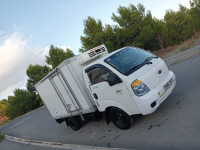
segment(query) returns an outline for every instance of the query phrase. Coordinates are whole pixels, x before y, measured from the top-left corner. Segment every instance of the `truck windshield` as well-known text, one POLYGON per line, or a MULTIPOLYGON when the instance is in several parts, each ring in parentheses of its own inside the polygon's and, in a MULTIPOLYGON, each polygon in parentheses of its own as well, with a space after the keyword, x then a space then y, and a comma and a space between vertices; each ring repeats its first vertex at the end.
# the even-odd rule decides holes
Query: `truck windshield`
MULTIPOLYGON (((147 59, 150 58, 155 58, 155 56, 145 51, 138 48, 132 47, 127 47, 112 55, 104 60, 106 63, 110 65, 121 73, 125 75, 128 75, 132 73, 143 66, 143 65, 140 64, 144 64, 144 66, 147 59), (136 67, 139 66, 141 67, 136 67)), ((149 59, 150 60, 152 59, 149 59)))

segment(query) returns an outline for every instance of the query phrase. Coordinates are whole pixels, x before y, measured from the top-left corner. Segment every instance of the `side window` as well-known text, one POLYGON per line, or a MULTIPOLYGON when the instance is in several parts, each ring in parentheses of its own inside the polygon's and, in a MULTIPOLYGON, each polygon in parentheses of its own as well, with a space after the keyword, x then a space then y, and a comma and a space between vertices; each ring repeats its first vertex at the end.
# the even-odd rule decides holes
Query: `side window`
POLYGON ((99 83, 105 81, 107 81, 107 77, 112 73, 107 70, 102 68, 95 68, 93 69, 88 72, 87 72, 89 80, 90 80, 91 84, 94 84, 99 83))

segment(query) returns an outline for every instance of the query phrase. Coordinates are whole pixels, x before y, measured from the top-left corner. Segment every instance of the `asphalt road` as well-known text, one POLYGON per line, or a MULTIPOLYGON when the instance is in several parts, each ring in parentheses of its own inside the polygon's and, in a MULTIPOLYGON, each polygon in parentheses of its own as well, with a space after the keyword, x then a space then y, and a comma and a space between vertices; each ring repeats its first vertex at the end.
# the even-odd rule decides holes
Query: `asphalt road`
MULTIPOLYGON (((166 150, 170 149, 191 150, 200 150, 200 56, 195 57, 191 58, 173 65, 170 68, 175 74, 177 78, 177 85, 171 94, 153 114, 145 116, 137 116, 131 129, 123 131, 119 129, 112 124, 106 125, 104 118, 98 122, 89 122, 77 132, 73 131, 63 123, 59 125, 52 118, 46 108, 38 110, 5 125, 0 128, 0 133, 4 133, 8 135, 19 137, 27 139, 47 141, 75 144, 110 147, 125 148, 131 148, 141 150, 153 150, 159 149, 166 150)), ((0 142, 0 149, 5 142, 0 142)), ((27 146, 25 149, 29 149, 27 146)))

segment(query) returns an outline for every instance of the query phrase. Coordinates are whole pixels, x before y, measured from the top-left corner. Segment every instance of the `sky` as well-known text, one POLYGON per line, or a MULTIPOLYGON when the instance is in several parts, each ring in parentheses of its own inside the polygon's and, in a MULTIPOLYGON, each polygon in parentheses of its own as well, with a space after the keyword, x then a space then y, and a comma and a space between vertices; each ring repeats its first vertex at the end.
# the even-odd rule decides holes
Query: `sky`
POLYGON ((137 5, 139 3, 143 4, 146 10, 150 10, 153 16, 159 19, 163 19, 166 10, 171 9, 176 11, 178 9, 179 3, 189 8, 189 0, 169 0, 165 1, 157 0, 84 0, 13 0, 0 0, 0 100, 10 95, 13 95, 13 91, 17 88, 25 89, 27 80, 26 71, 27 67, 31 64, 45 65, 45 55, 48 55, 49 48, 52 43, 55 47, 70 48, 75 54, 79 54, 79 49, 81 46, 80 36, 84 36, 83 32, 84 28, 83 21, 89 16, 102 21, 103 25, 108 24, 112 25, 115 24, 111 19, 112 13, 117 14, 117 10, 119 6, 129 6, 129 4, 137 5))

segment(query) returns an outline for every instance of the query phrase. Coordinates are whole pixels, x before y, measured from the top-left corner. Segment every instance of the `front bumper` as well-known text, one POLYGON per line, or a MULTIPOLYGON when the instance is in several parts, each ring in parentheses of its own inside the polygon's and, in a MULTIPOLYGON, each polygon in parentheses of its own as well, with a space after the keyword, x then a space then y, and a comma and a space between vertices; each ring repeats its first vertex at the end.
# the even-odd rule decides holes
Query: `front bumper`
POLYGON ((169 71, 169 74, 166 80, 162 82, 159 86, 154 89, 153 89, 145 95, 139 98, 142 99, 143 103, 137 105, 139 110, 142 113, 140 114, 147 115, 153 113, 160 105, 163 101, 167 98, 174 88, 176 84, 176 80, 175 76, 173 72, 169 71), (173 79, 173 83, 165 90, 164 91, 163 86, 171 79, 173 79))

